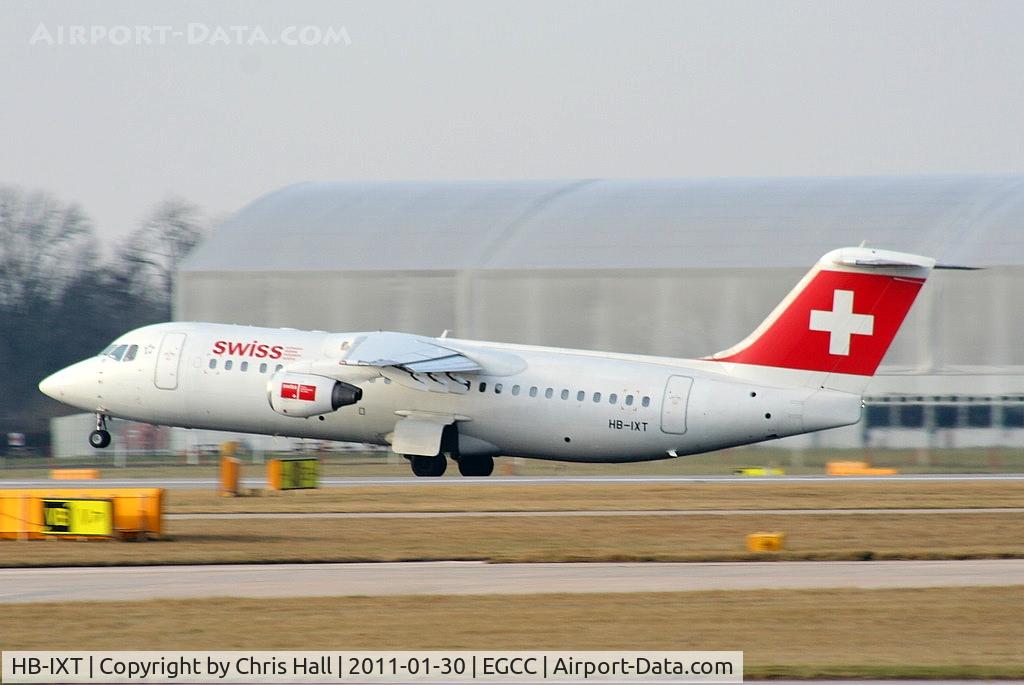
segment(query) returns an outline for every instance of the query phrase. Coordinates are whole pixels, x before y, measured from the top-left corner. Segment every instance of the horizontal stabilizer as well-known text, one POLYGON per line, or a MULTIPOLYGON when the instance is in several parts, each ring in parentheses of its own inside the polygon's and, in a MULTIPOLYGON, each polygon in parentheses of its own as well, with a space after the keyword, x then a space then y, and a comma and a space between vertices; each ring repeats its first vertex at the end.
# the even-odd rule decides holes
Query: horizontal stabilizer
POLYGON ((974 270, 982 270, 984 267, 977 267, 965 265, 950 264, 942 263, 938 263, 932 268, 943 270, 965 270, 969 271, 974 270))

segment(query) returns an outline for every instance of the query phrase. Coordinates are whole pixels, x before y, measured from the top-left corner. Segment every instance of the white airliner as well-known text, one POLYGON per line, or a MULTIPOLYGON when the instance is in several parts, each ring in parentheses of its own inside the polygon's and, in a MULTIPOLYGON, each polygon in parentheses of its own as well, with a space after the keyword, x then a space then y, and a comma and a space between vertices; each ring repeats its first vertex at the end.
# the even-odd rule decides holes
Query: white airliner
POLYGON ((834 250, 823 257, 753 333, 732 348, 705 358, 692 360, 486 342, 388 332, 332 333, 205 323, 174 322, 143 327, 121 336, 99 355, 60 370, 39 383, 40 390, 55 399, 97 414, 97 426, 88 439, 98 449, 110 444, 107 416, 165 425, 388 445, 409 460, 416 476, 441 476, 450 457, 464 476, 490 476, 496 455, 583 462, 628 462, 664 459, 853 424, 861 419, 862 394, 936 261, 928 257, 860 247, 834 250))

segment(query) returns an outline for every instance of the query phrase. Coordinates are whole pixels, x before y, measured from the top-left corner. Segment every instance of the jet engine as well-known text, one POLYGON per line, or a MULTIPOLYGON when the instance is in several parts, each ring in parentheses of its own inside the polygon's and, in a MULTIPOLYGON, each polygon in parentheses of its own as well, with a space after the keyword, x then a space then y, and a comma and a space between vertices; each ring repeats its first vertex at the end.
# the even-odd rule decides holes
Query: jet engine
POLYGON ((362 391, 359 387, 330 378, 311 374, 278 373, 268 382, 268 398, 271 408, 276 412, 286 416, 304 418, 333 412, 344 406, 355 404, 362 398, 362 391))

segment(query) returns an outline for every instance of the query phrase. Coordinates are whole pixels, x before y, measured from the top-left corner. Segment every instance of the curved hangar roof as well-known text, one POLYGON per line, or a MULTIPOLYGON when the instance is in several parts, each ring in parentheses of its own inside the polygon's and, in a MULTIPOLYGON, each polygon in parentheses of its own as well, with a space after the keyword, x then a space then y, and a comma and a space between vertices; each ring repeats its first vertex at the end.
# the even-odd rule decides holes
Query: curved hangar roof
POLYGON ((808 266, 830 248, 860 243, 935 256, 945 262, 982 266, 1022 264, 1024 254, 1024 175, 1004 176, 864 177, 841 178, 411 182, 313 182, 291 186, 261 197, 236 213, 198 247, 180 269, 184 271, 284 271, 518 269, 581 269, 792 266, 808 266))

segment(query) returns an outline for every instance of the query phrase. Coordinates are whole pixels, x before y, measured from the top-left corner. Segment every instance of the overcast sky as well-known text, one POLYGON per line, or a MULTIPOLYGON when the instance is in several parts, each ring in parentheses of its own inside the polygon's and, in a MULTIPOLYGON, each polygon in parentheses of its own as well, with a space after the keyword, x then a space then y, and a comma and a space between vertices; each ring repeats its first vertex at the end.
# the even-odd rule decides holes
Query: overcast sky
POLYGON ((1008 0, 837 2, 523 2, 185 2, 0 0, 0 182, 45 189, 82 205, 106 240, 125 234, 159 200, 174 193, 195 202, 211 215, 224 215, 274 188, 309 179, 431 179, 980 173, 1024 171, 1024 2, 1008 0), (318 31, 329 45, 286 45, 314 41, 318 31), (75 26, 88 34, 69 45, 75 26))

